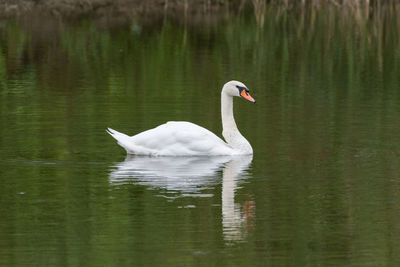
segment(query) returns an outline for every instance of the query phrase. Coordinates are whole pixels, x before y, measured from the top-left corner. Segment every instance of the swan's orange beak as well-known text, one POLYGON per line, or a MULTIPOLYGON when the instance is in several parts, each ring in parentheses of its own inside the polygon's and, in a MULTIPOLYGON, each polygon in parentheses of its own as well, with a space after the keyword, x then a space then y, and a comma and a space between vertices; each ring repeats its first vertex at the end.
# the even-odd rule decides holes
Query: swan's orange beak
POLYGON ((241 96, 249 101, 254 103, 256 102, 254 98, 252 97, 251 96, 246 90, 242 90, 240 94, 241 94, 241 96))

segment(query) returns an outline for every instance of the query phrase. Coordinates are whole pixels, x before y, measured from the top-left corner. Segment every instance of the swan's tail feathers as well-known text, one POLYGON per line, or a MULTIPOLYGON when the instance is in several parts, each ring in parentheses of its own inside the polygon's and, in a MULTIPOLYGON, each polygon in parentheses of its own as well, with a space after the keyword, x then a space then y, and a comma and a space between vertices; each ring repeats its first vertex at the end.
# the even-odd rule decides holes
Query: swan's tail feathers
POLYGON ((127 152, 128 153, 134 153, 133 145, 131 141, 131 137, 125 134, 119 132, 113 129, 109 128, 107 128, 106 132, 112 136, 113 138, 117 140, 118 144, 124 148, 127 152))
POLYGON ((119 132, 111 128, 107 128, 106 132, 112 136, 112 137, 118 141, 122 139, 130 139, 128 138, 130 137, 125 134, 119 132))

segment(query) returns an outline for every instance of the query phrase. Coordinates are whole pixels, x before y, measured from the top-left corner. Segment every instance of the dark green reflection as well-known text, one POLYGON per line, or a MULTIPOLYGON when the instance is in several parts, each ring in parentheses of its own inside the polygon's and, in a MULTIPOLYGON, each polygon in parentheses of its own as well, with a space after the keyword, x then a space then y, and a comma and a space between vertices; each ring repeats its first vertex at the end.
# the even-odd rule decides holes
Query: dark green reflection
POLYGON ((69 25, 55 22, 49 26, 3 21, 0 25, 0 213, 0 265, 11 266, 32 265, 47 266, 68 265, 99 266, 165 265, 280 266, 393 266, 399 265, 400 231, 399 224, 400 74, 399 17, 389 13, 358 18, 331 8, 304 12, 285 12, 272 9, 265 13, 263 27, 251 15, 241 14, 220 25, 211 27, 177 25, 166 20, 160 28, 142 28, 138 24, 116 27, 105 27, 92 21, 79 21, 69 25), (246 175, 240 174, 234 190, 233 210, 239 215, 233 222, 239 222, 240 235, 231 239, 223 214, 224 172, 229 165, 225 162, 209 177, 212 182, 199 185, 201 196, 188 195, 182 188, 170 189, 141 182, 142 175, 133 174, 129 181, 116 185, 110 181, 110 175, 124 158, 124 151, 104 132, 107 126, 132 135, 170 120, 188 120, 203 126, 220 135, 220 87, 229 79, 241 80, 249 87, 257 100, 256 106, 235 100, 235 113, 238 127, 251 143, 255 152, 251 166, 246 175))

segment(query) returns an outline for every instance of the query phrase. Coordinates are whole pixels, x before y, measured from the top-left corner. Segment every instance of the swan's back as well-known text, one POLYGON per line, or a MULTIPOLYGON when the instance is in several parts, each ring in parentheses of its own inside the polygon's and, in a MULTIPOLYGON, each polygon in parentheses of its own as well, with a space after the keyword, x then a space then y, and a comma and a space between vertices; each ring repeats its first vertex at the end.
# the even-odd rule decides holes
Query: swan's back
POLYGON ((131 137, 111 129, 109 129, 109 132, 127 152, 129 154, 148 155, 171 156, 207 155, 230 155, 234 154, 233 149, 220 138, 210 131, 193 123, 180 121, 171 121, 157 127, 140 133, 131 137))

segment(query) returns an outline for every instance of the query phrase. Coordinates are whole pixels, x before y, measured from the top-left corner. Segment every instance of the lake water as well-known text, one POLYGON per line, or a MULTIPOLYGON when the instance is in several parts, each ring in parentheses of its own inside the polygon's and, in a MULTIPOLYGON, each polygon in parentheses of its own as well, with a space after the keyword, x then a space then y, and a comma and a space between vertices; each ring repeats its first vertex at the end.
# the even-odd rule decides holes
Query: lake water
POLYGON ((73 23, 30 21, 1 21, 0 30, 0 266, 382 266, 400 266, 400 22, 397 16, 386 16, 361 20, 329 10, 316 12, 288 14, 270 11, 265 16, 263 25, 250 14, 241 14, 219 23, 193 25, 166 20, 150 27, 133 21, 128 25, 110 25, 89 20, 80 20, 73 23), (171 120, 192 121, 221 136, 220 107, 220 91, 223 84, 232 78, 246 83, 256 101, 255 105, 235 98, 235 118, 240 130, 253 146, 253 157, 193 157, 175 158, 127 157, 125 153, 105 131, 108 126, 131 135, 171 120))

